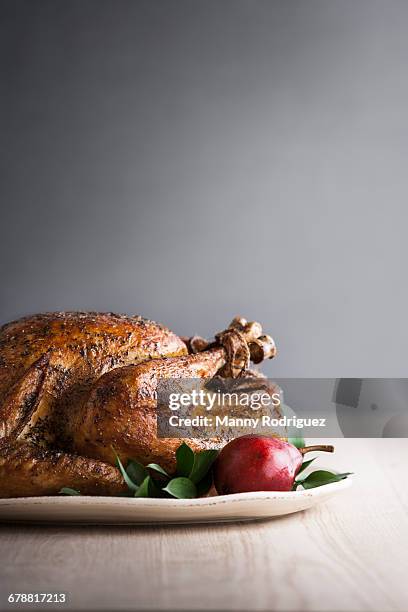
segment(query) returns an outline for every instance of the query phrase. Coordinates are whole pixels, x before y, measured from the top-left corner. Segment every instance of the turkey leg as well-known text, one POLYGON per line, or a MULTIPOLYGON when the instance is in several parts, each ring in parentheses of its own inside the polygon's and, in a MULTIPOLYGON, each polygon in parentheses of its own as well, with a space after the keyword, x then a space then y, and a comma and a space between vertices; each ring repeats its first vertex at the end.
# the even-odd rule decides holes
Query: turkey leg
MULTIPOLYGON (((114 464, 116 451, 124 462, 131 458, 143 463, 156 462, 169 470, 175 468, 175 452, 182 440, 178 439, 161 438, 157 437, 157 387, 160 379, 194 378, 203 379, 213 378, 217 373, 225 377, 234 377, 243 376, 251 356, 251 345, 256 343, 257 348, 267 357, 272 357, 276 351, 272 339, 262 335, 262 330, 259 324, 243 324, 239 329, 236 320, 225 332, 218 333, 210 348, 186 356, 154 360, 113 370, 102 376, 94 386, 87 401, 78 414, 79 418, 73 423, 71 434, 75 450, 80 453, 114 464)), ((208 439, 208 441, 191 439, 186 442, 196 450, 223 444, 221 439, 208 439)))

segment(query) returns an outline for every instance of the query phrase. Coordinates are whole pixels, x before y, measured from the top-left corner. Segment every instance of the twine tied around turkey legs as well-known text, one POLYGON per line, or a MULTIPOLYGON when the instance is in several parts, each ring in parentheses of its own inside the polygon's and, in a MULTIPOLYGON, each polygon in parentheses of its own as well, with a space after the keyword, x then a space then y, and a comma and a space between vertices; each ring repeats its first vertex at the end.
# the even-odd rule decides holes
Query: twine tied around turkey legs
POLYGON ((232 321, 227 329, 215 335, 215 342, 210 343, 202 337, 196 336, 188 339, 188 345, 192 353, 196 353, 219 346, 221 346, 225 349, 226 357, 226 363, 219 372, 219 375, 226 378, 236 378, 242 375, 248 369, 250 361, 257 364, 264 360, 273 358, 276 354, 276 347, 273 339, 268 335, 263 334, 262 327, 258 322, 249 322, 244 318, 237 316, 232 321))

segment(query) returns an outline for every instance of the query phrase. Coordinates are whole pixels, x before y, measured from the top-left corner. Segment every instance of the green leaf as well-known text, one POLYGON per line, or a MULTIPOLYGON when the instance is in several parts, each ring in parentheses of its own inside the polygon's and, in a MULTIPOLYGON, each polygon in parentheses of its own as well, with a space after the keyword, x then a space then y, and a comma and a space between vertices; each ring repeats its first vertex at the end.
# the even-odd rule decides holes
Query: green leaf
POLYGON ((130 460, 127 465, 126 470, 127 475, 128 475, 132 482, 139 486, 144 480, 148 475, 148 473, 146 469, 143 465, 138 462, 134 460, 130 460))
POLYGON ((177 466, 177 474, 180 476, 189 477, 193 467, 194 461, 194 453, 192 449, 184 442, 178 447, 176 452, 177 466))
POLYGON ((170 494, 171 496, 182 499, 190 499, 196 497, 197 493, 196 487, 194 483, 189 479, 184 477, 178 477, 169 481, 167 485, 163 490, 170 494))
POLYGON ((130 477, 128 475, 119 457, 114 449, 112 448, 116 458, 116 463, 129 489, 136 492, 138 489, 138 485, 134 483, 130 477))
POLYGON ((318 457, 315 457, 309 460, 305 461, 304 460, 299 471, 297 474, 297 476, 298 476, 318 457))
POLYGON ((134 494, 134 497, 139 498, 145 497, 150 497, 150 484, 151 480, 150 476, 147 476, 143 481, 134 494))
POLYGON ((306 445, 305 441, 303 437, 289 437, 288 440, 288 442, 297 448, 304 448, 306 445))
POLYGON ((80 496, 81 494, 78 490, 68 487, 63 487, 59 492, 59 494, 70 496, 80 496))
POLYGON ((205 450, 194 454, 194 463, 189 477, 193 483, 197 484, 207 474, 218 455, 218 450, 205 450))
POLYGON ((213 483, 213 477, 212 470, 209 470, 204 478, 196 485, 197 491, 197 497, 199 497, 205 495, 210 489, 213 483))
POLYGON ((351 473, 341 473, 337 474, 324 470, 318 470, 313 472, 303 479, 296 481, 296 485, 302 485, 304 489, 309 489, 340 481, 348 477, 351 473))
POLYGON ((157 481, 155 481, 153 477, 150 477, 149 488, 149 497, 156 498, 162 498, 167 496, 167 494, 163 492, 162 488, 163 484, 164 483, 157 483, 157 481))
POLYGON ((169 476, 165 470, 159 465, 155 463, 151 463, 147 465, 146 468, 149 468, 168 478, 169 476))

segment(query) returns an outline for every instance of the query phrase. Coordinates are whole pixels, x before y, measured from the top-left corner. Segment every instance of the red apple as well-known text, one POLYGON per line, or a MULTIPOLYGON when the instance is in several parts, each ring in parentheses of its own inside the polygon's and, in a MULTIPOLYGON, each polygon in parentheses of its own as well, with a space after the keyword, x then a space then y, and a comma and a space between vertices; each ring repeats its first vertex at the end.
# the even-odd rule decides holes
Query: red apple
POLYGON ((247 435, 234 439, 223 448, 214 465, 214 483, 218 494, 226 494, 256 491, 291 491, 295 478, 301 467, 304 453, 313 450, 325 450, 333 453, 333 446, 314 446, 298 449, 291 444, 278 438, 254 435, 247 435))

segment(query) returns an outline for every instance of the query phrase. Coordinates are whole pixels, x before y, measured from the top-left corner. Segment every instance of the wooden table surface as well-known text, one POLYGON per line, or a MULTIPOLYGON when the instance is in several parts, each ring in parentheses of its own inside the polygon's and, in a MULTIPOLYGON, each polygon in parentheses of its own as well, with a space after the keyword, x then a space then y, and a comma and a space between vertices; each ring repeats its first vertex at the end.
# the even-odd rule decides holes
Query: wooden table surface
POLYGON ((403 439, 365 440, 335 440, 336 455, 322 458, 320 463, 356 473, 353 486, 325 504, 300 513, 276 519, 250 523, 157 527, 81 527, 0 525, 0 609, 21 609, 6 603, 9 592, 67 592, 70 602, 57 608, 68 610, 168 610, 201 609, 212 610, 375 611, 408 610, 408 441, 403 439))

